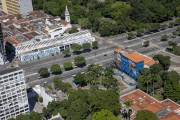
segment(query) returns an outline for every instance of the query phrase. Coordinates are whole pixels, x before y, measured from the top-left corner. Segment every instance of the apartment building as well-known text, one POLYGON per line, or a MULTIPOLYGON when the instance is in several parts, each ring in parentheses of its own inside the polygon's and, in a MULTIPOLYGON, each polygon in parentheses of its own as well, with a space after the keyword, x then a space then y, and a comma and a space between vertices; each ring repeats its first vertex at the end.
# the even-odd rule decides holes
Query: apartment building
POLYGON ((5 51, 3 41, 3 33, 1 25, 1 22, 0 25, 0 65, 4 65, 5 61, 5 51))
POLYGON ((29 13, 29 12, 33 11, 32 2, 32 0, 2 0, 3 11, 8 14, 17 14, 28 15, 29 13))
POLYGON ((25 80, 24 75, 23 69, 19 68, 10 68, 12 69, 7 69, 0 71, 0 120, 6 120, 10 118, 15 117, 20 114, 23 113, 29 112, 29 107, 27 95, 26 88, 25 80))

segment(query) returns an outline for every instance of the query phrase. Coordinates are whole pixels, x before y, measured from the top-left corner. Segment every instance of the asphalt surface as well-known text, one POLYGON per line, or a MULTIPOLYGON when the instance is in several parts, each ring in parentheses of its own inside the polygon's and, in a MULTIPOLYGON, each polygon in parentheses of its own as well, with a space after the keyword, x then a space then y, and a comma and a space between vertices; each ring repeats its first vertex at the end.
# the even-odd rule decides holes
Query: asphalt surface
MULTIPOLYGON (((99 49, 93 50, 90 52, 80 54, 80 55, 85 57, 86 59, 86 65, 90 64, 95 63, 101 64, 105 66, 113 63, 113 52, 115 48, 120 47, 127 47, 132 49, 136 51, 149 56, 152 57, 156 54, 160 53, 165 55, 169 55, 173 64, 180 64, 180 57, 165 52, 166 47, 168 47, 168 41, 161 42, 160 40, 162 35, 166 34, 171 35, 172 32, 176 30, 177 26, 173 28, 169 28, 153 34, 142 36, 144 37, 138 37, 131 40, 127 40, 127 35, 124 34, 111 37, 100 37, 94 34, 93 35, 99 43, 99 49), (149 47, 143 47, 142 44, 144 40, 148 40, 150 43, 149 47), (106 56, 103 55, 106 54, 106 56)), ((48 78, 42 79, 38 79, 39 76, 37 72, 41 67, 45 67, 49 68, 53 64, 59 64, 64 72, 59 76, 63 79, 66 79, 78 73, 83 71, 83 72, 87 70, 87 68, 86 67, 82 68, 74 68, 73 70, 69 71, 64 71, 63 68, 63 63, 67 61, 69 61, 73 62, 76 55, 71 54, 71 57, 64 58, 64 54, 56 54, 58 55, 50 56, 34 61, 22 63, 18 61, 17 62, 21 68, 22 67, 25 71, 25 76, 28 83, 30 85, 40 84, 46 81, 50 81, 52 76, 48 78)), ((175 41, 178 45, 180 42, 179 37, 175 38, 169 38, 169 40, 175 41)))

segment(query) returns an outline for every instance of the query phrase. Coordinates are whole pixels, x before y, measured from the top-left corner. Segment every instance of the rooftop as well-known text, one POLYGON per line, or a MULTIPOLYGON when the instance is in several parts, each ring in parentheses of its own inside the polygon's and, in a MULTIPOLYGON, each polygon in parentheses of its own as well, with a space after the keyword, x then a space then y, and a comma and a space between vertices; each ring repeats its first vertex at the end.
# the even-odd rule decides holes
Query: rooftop
POLYGON ((142 91, 138 89, 121 96, 121 100, 124 101, 132 101, 133 107, 134 110, 136 111, 143 110, 147 110, 151 111, 157 115, 160 119, 161 120, 177 120, 174 118, 176 118, 180 119, 180 115, 175 112, 180 112, 180 105, 174 102, 169 99, 167 99, 163 101, 159 101, 142 91), (170 119, 173 118, 175 119, 170 119), (167 119, 164 119, 165 118, 167 119))
POLYGON ((21 70, 21 68, 19 67, 14 67, 16 68, 11 68, 0 71, 0 75, 8 74, 9 73, 19 70, 21 70))
POLYGON ((131 60, 133 60, 131 61, 138 63, 136 62, 140 62, 144 61, 144 64, 148 66, 150 66, 156 63, 156 61, 149 57, 141 54, 133 51, 134 50, 119 48, 115 49, 116 52, 123 54, 123 56, 131 60))

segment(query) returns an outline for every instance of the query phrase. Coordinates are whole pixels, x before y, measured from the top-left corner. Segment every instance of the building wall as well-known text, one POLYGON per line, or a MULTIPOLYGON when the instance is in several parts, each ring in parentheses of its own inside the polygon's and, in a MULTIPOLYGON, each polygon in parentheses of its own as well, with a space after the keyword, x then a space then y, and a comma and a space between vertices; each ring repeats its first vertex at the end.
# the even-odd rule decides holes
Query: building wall
POLYGON ((114 53, 114 60, 116 65, 119 69, 120 70, 125 73, 127 74, 132 78, 136 80, 137 79, 137 75, 139 74, 141 68, 144 68, 144 63, 143 61, 141 62, 136 63, 130 60, 124 56, 123 55, 123 54, 115 52, 114 53))
POLYGON ((0 65, 3 65, 5 61, 5 51, 3 41, 3 34, 1 24, 0 22, 0 65))
POLYGON ((19 9, 18 0, 2 0, 3 10, 5 13, 10 14, 19 14, 19 9))
POLYGON ((32 0, 2 0, 3 11, 8 14, 19 14, 28 15, 29 12, 33 11, 32 2, 32 0))
POLYGON ((76 42, 79 43, 76 41, 82 41, 84 39, 90 39, 91 41, 95 41, 95 38, 91 36, 90 32, 86 30, 87 31, 82 31, 77 33, 71 34, 67 36, 63 36, 52 39, 48 38, 44 39, 42 39, 39 41, 33 40, 35 41, 25 42, 21 43, 14 47, 16 47, 16 56, 18 56, 28 52, 32 52, 33 50, 37 50, 49 47, 49 48, 53 46, 62 46, 62 45, 76 42))
POLYGON ((32 0, 19 0, 19 7, 20 5, 19 10, 22 15, 28 15, 29 13, 29 12, 33 11, 32 0))
POLYGON ((0 77, 0 120, 6 120, 12 117, 15 117, 20 114, 23 113, 29 112, 29 107, 27 95, 26 88, 25 80, 23 71, 24 70, 20 69, 18 70, 17 70, 1 74, 0 77))
POLYGON ((8 14, 6 4, 6 0, 1 0, 2 4, 3 10, 6 14, 7 12, 8 14))
POLYGON ((46 108, 48 104, 48 103, 53 101, 55 99, 52 97, 47 93, 46 94, 45 88, 40 86, 41 85, 36 85, 33 89, 37 94, 43 98, 43 104, 46 108))
POLYGON ((71 45, 75 43, 81 44, 86 43, 90 43, 94 40, 90 38, 83 38, 81 39, 80 39, 68 42, 62 43, 61 45, 57 45, 57 47, 52 47, 52 46, 48 48, 41 50, 39 50, 36 52, 27 53, 20 56, 21 61, 24 62, 30 61, 43 57, 58 53, 64 50, 69 49, 70 49, 71 45))

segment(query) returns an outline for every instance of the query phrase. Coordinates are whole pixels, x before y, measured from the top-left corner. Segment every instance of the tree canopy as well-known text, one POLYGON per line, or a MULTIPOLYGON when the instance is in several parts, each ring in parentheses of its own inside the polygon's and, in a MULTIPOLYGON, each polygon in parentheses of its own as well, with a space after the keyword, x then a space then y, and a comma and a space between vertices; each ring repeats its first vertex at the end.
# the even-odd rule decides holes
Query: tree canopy
POLYGON ((86 61, 84 57, 82 56, 78 56, 74 58, 74 61, 75 65, 80 66, 84 66, 86 63, 86 61))
POLYGON ((166 21, 170 19, 175 16, 176 17, 178 17, 180 12, 180 4, 179 0, 144 0, 121 0, 123 1, 115 0, 107 0, 103 1, 95 0, 33 0, 33 6, 35 10, 44 10, 45 12, 55 16, 57 15, 61 17, 62 18, 64 18, 64 14, 65 6, 67 5, 70 12, 71 18, 71 23, 75 24, 79 23, 83 29, 89 28, 90 29, 94 32, 99 32, 102 36, 106 36, 113 35, 125 32, 144 28, 144 29, 151 28, 154 24, 166 21))
POLYGON ((113 114, 112 112, 108 110, 103 109, 99 111, 94 113, 92 117, 92 120, 118 120, 113 114))
POLYGON ((62 72, 60 66, 57 64, 53 64, 50 69, 51 72, 55 74, 60 73, 62 72))
POLYGON ((48 68, 40 68, 38 71, 38 73, 41 75, 39 76, 46 77, 48 74, 48 68))
POLYGON ((157 118, 156 114, 152 113, 151 111, 145 110, 140 110, 139 112, 138 110, 135 120, 158 120, 158 116, 157 118))

